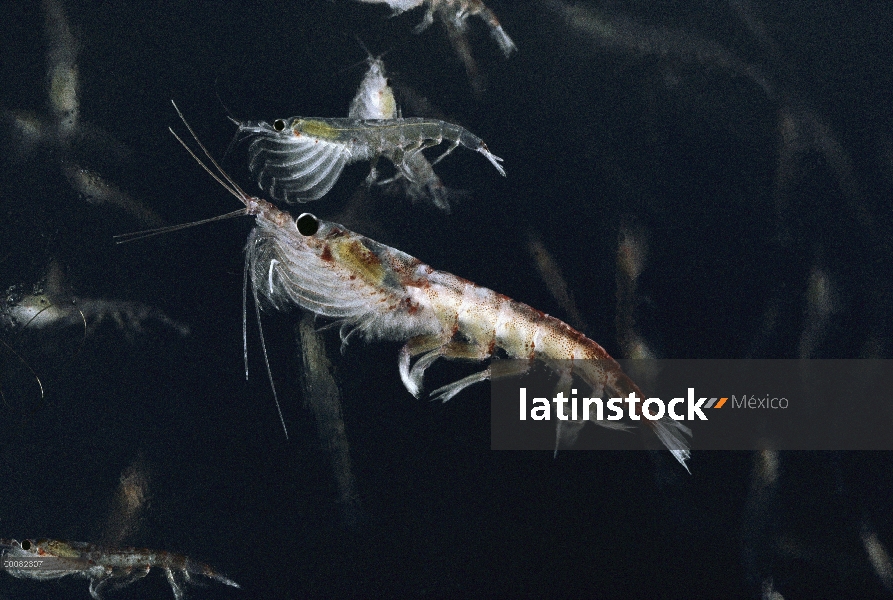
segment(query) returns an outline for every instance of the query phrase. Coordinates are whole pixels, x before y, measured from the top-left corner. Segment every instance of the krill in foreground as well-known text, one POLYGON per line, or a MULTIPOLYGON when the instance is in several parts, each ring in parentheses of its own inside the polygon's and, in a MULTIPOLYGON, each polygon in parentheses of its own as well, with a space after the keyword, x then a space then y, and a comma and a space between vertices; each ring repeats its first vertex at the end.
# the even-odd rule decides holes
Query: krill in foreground
MULTIPOLYGON (((248 196, 215 162, 187 124, 191 134, 214 166, 216 173, 202 163, 181 139, 177 138, 212 176, 245 205, 244 213, 257 218, 246 247, 246 264, 256 305, 260 294, 276 309, 288 309, 295 305, 323 317, 339 320, 343 342, 358 331, 368 340, 407 341, 399 355, 399 371, 405 387, 415 396, 420 395, 424 373, 438 358, 486 361, 499 350, 512 358, 535 360, 550 365, 552 360, 579 359, 599 359, 578 361, 573 373, 598 393, 607 392, 617 396, 644 395, 601 346, 561 321, 507 297, 450 274, 435 270, 409 255, 306 213, 295 219, 265 200, 248 196)), ((690 455, 684 434, 691 434, 687 428, 666 416, 658 420, 643 420, 683 466, 690 455)), ((446 402, 467 386, 490 379, 490 367, 433 391, 433 396, 446 402)), ((573 441, 583 422, 578 422, 559 431, 559 441, 573 441)), ((627 426, 600 420, 599 425, 616 428, 627 426)))

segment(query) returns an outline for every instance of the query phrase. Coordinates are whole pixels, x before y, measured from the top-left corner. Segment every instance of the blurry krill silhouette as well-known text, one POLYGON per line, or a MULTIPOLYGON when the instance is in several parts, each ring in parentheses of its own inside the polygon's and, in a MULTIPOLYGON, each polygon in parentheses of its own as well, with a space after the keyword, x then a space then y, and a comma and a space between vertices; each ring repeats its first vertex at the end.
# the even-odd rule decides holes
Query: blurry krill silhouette
POLYGON ((484 90, 484 79, 480 74, 476 62, 473 57, 467 37, 467 21, 469 16, 476 16, 482 19, 490 29, 491 33, 505 56, 509 57, 518 48, 504 30, 493 12, 480 0, 357 0, 364 3, 386 4, 392 8, 395 15, 410 10, 424 6, 426 11, 423 20, 415 29, 416 34, 422 32, 434 22, 435 16, 444 26, 451 43, 464 65, 471 85, 477 94, 484 90))
POLYGON ((149 471, 141 454, 122 472, 119 482, 104 529, 103 543, 112 546, 119 546, 126 540, 135 536, 139 531, 142 521, 142 517, 149 498, 149 471))
POLYGON ((547 249, 540 235, 532 228, 527 229, 527 249, 533 260, 539 274, 549 292, 567 316, 566 322, 579 331, 586 331, 586 325, 569 290, 567 283, 556 260, 547 249))
POLYGON ((317 425, 318 435, 331 466, 337 489, 337 501, 341 511, 343 524, 349 527, 355 526, 360 518, 361 508, 353 472, 349 446, 342 416, 341 396, 333 374, 333 368, 326 355, 325 340, 315 325, 316 319, 312 312, 305 312, 296 328, 297 337, 303 365, 301 381, 305 402, 313 413, 317 425))
POLYGON ((103 323, 110 322, 132 343, 138 336, 147 333, 146 323, 156 323, 180 336, 187 336, 190 331, 188 326, 172 319, 158 309, 138 302, 83 298, 72 295, 63 281, 62 269, 57 261, 52 261, 45 277, 34 286, 15 285, 6 290, 0 301, 0 330, 6 339, 0 338, 0 353, 12 359, 3 361, 4 370, 0 378, 0 396, 7 406, 12 399, 5 394, 4 387, 26 389, 23 379, 32 379, 36 385, 35 390, 41 400, 46 392, 42 379, 33 365, 51 362, 64 355, 69 360, 79 354, 86 340, 103 323), (15 380, 16 385, 8 385, 15 380))
POLYGON ((151 210, 114 185, 105 181, 99 173, 84 166, 83 159, 101 154, 111 155, 116 161, 129 152, 107 133, 81 121, 80 79, 77 58, 80 45, 71 30, 60 0, 43 0, 42 4, 45 17, 45 31, 49 114, 46 118, 23 111, 4 109, 0 111, 0 116, 12 144, 8 157, 17 162, 32 159, 32 154, 38 150, 52 154, 59 164, 61 175, 81 197, 91 204, 111 206, 123 211, 145 226, 158 227, 165 222, 151 210))
POLYGON ((637 281, 645 267, 648 251, 647 237, 644 226, 625 224, 620 227, 618 234, 617 260, 616 265, 617 308, 615 316, 618 341, 626 357, 634 359, 652 359, 657 357, 640 333, 636 325, 639 297, 637 293, 637 281))
MULTIPOLYGON (((815 112, 806 108, 806 103, 783 75, 774 76, 763 67, 743 59, 720 43, 703 37, 695 31, 665 27, 651 27, 639 24, 627 16, 600 11, 595 7, 569 3, 562 0, 542 0, 544 6, 563 20, 570 29, 593 44, 596 49, 642 56, 666 57, 699 64, 750 80, 768 100, 778 105, 779 152, 776 173, 775 192, 780 221, 778 235, 785 240, 788 235, 788 196, 794 183, 800 179, 797 171, 809 153, 816 152, 823 156, 835 178, 839 189, 860 225, 870 228, 872 220, 859 197, 858 186, 852 171, 851 160, 823 118, 815 112)), ((771 39, 763 25, 743 0, 730 3, 735 14, 766 54, 776 63, 782 62, 778 47, 771 39)))

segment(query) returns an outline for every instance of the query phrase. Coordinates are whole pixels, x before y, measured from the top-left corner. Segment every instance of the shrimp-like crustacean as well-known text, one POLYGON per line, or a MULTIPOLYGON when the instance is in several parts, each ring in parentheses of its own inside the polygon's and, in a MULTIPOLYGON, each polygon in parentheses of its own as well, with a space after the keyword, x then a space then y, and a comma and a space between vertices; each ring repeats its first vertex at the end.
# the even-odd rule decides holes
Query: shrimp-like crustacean
POLYGON ((422 22, 416 27, 415 32, 419 33, 425 30, 433 23, 435 14, 446 23, 453 25, 459 31, 464 31, 466 27, 466 22, 469 16, 479 16, 489 27, 492 35, 507 58, 510 54, 518 49, 511 38, 507 35, 493 12, 480 0, 358 0, 367 3, 387 4, 397 14, 426 5, 426 13, 422 22))
POLYGON ((369 67, 349 107, 348 117, 354 119, 396 119, 401 117, 400 110, 392 88, 389 83, 381 56, 375 58, 369 54, 366 61, 369 67))
MULTIPOLYGON (((369 67, 350 106, 348 117, 354 119, 391 120, 400 118, 400 110, 384 69, 384 64, 380 57, 374 57, 370 55, 367 60, 369 67)), ((393 178, 376 182, 382 185, 402 183, 406 194, 412 201, 427 199, 440 209, 449 211, 449 196, 462 195, 451 191, 444 185, 423 152, 414 152, 405 157, 402 170, 397 171, 393 178)), ((367 180, 375 181, 379 178, 374 166, 367 180)))
POLYGON ((481 139, 460 126, 433 119, 417 118, 376 120, 294 117, 287 119, 277 119, 272 122, 252 121, 239 123, 239 132, 246 132, 249 139, 249 168, 261 187, 275 199, 293 203, 319 199, 332 188, 346 165, 360 160, 370 160, 374 165, 382 155, 390 160, 404 177, 413 182, 414 174, 410 166, 421 151, 447 141, 451 145, 431 164, 436 164, 460 145, 483 154, 504 177, 505 171, 499 163, 503 160, 492 154, 481 139))
POLYGON ((505 56, 508 57, 518 48, 504 30, 493 12, 480 0, 358 0, 362 2, 388 4, 393 10, 395 15, 424 5, 426 9, 424 20, 414 29, 415 33, 420 33, 430 26, 436 16, 443 25, 454 49, 464 65, 472 87, 475 93, 481 93, 485 86, 484 78, 480 74, 467 37, 467 21, 469 16, 479 16, 489 27, 492 35, 499 45, 505 56))
POLYGON ((161 551, 132 548, 109 548, 82 542, 73 542, 47 539, 31 540, 0 539, 0 549, 5 570, 12 576, 25 579, 48 580, 72 575, 90 580, 89 591, 94 600, 102 600, 104 592, 126 586, 146 576, 153 567, 163 569, 176 600, 185 599, 184 585, 199 575, 229 586, 240 588, 237 583, 218 573, 208 566, 194 561, 185 556, 161 551))
MULTIPOLYGON (((445 272, 441 272, 400 251, 306 213, 294 218, 263 199, 248 196, 216 163, 186 123, 187 128, 217 170, 215 174, 177 137, 195 159, 233 195, 245 204, 245 213, 257 217, 246 247, 246 277, 250 277, 256 305, 260 295, 276 309, 286 309, 296 305, 319 316, 339 320, 343 342, 356 332, 371 340, 407 341, 399 355, 399 372, 406 389, 418 398, 425 370, 439 358, 485 361, 498 350, 513 358, 550 362, 565 359, 598 359, 574 361, 580 371, 575 373, 594 390, 626 395, 633 392, 642 397, 640 390, 601 346, 564 323, 529 306, 445 272)), ((643 420, 683 465, 690 455, 683 434, 690 430, 666 416, 658 420, 643 420)), ((490 379, 490 367, 433 391, 434 397, 447 401, 469 385, 490 379)), ((607 421, 597 421, 600 425, 611 426, 607 421)))

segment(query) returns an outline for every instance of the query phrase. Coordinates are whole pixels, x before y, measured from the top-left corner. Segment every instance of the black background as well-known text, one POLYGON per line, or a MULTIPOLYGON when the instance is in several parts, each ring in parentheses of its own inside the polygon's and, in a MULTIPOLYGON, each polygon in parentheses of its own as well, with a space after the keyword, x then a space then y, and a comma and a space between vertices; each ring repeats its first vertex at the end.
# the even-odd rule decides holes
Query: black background
MULTIPOLYGON (((141 527, 126 543, 181 552, 213 565, 243 585, 243 591, 213 586, 189 590, 194 598, 429 596, 756 598, 768 577, 785 598, 884 596, 859 537, 864 525, 892 544, 890 455, 859 453, 781 453, 778 485, 768 497, 750 493, 755 457, 749 453, 695 452, 689 477, 667 452, 496 453, 489 450, 489 389, 476 385, 445 405, 411 398, 396 373, 399 344, 353 341, 341 355, 334 330, 326 339, 343 397, 343 411, 363 515, 356 527, 343 525, 328 460, 300 395, 294 314, 264 313, 267 346, 291 439, 286 442, 277 418, 254 325, 249 323, 249 382, 244 382, 241 338, 242 248, 252 220, 236 219, 117 247, 111 236, 145 227, 114 207, 86 203, 61 175, 60 159, 88 166, 172 223, 202 219, 238 208, 165 131, 182 128, 169 102, 174 98, 211 152, 221 158, 235 131, 222 104, 239 119, 344 115, 365 69, 357 38, 384 57, 393 81, 429 99, 446 117, 480 136, 505 163, 505 180, 477 154, 459 150, 437 167, 446 185, 474 193, 448 215, 380 193, 351 206, 367 166, 349 167, 331 193, 308 209, 432 264, 564 319, 526 251, 526 232, 534 229, 559 264, 586 324, 585 333, 617 356, 615 263, 620 224, 643 228, 650 248, 638 289, 637 329, 659 356, 671 358, 795 358, 808 326, 809 275, 819 268, 830 283, 834 309, 822 324, 810 355, 829 358, 890 357, 890 196, 892 179, 890 10, 885 6, 842 8, 835 2, 759 3, 749 7, 776 44, 762 45, 730 4, 671 1, 579 3, 630 35, 605 44, 564 18, 556 3, 491 2, 520 51, 506 61, 478 19, 470 19, 469 42, 488 87, 476 96, 440 24, 413 36, 420 10, 389 20, 387 8, 351 2, 80 2, 64 6, 80 46, 81 120, 108 135, 63 151, 49 143, 22 157, 11 133, 2 140, 0 282, 5 287, 36 284, 55 259, 76 296, 137 301, 156 307, 192 329, 185 339, 152 321, 129 339, 110 322, 94 328, 4 335, 42 380, 48 394, 41 402, 29 372, 4 347, 0 433, 0 535, 98 541, 122 470, 139 458, 150 476, 150 496, 141 527), (812 115, 828 135, 798 153, 783 193, 775 183, 787 114, 812 115), (774 87, 772 95, 707 51, 718 46, 742 64, 756 65, 774 87), (853 178, 841 178, 833 162, 844 154, 853 178)), ((47 116, 45 44, 40 3, 3 4, 0 108, 47 116)), ((31 582, 1 577, 0 597, 88 598, 85 581, 31 582)), ((165 580, 155 574, 112 597, 170 597, 165 580)), ((475 367, 437 364, 425 380, 429 390, 469 373, 475 367)), ((256 192, 239 145, 222 162, 245 189, 256 192)))

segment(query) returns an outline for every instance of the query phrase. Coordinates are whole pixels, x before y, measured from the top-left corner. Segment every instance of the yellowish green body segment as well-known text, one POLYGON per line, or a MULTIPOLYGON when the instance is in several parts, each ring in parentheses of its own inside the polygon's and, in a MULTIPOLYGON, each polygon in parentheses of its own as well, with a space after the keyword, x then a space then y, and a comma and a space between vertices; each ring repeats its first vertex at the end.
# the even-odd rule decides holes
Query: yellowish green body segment
POLYGON ((342 238, 329 245, 336 263, 346 267, 348 271, 361 277, 364 281, 377 286, 383 284, 386 274, 386 270, 379 257, 358 240, 342 238))
POLYGON ((264 122, 242 122, 239 127, 253 138, 249 146, 249 168, 255 175, 261 188, 267 190, 274 198, 288 202, 302 202, 320 198, 332 188, 346 165, 363 160, 377 161, 381 156, 392 162, 403 178, 422 186, 431 169, 429 164, 424 177, 417 175, 418 165, 412 161, 422 158, 421 151, 446 141, 450 145, 432 164, 438 162, 460 145, 484 155, 504 177, 505 172, 500 163, 501 159, 492 154, 482 140, 460 126, 438 120, 421 118, 393 119, 313 118, 293 117, 289 119, 277 119, 271 124, 264 122))
POLYGON ((327 139, 338 139, 341 130, 332 126, 321 120, 313 120, 301 119, 296 122, 293 127, 293 131, 297 134, 302 134, 327 139))
POLYGON ((81 550, 78 550, 74 548, 69 544, 63 541, 53 540, 47 540, 46 546, 54 556, 62 558, 79 558, 82 554, 81 550))

